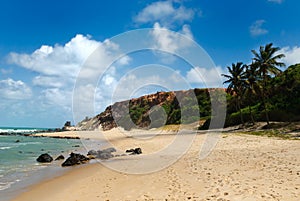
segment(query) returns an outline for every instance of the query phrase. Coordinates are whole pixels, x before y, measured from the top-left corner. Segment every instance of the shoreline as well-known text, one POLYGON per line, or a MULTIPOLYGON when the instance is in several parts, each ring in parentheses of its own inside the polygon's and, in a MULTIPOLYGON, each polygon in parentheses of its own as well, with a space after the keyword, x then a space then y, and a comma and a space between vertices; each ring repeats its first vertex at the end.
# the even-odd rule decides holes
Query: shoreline
POLYGON ((35 186, 48 180, 54 179, 64 175, 70 170, 66 168, 61 168, 59 164, 53 164, 50 166, 48 166, 44 168, 32 171, 28 173, 28 177, 25 179, 13 184, 10 188, 6 189, 3 190, 2 195, 0 199, 2 201, 7 201, 12 200, 29 190, 35 186))
POLYGON ((43 182, 43 180, 63 174, 66 169, 61 167, 62 161, 52 161, 52 163, 38 163, 36 160, 41 153, 48 153, 55 159, 58 155, 62 155, 66 156, 74 150, 85 153, 84 147, 80 145, 83 143, 79 140, 53 139, 35 139, 32 137, 21 135, 7 135, 5 136, 1 136, 3 140, 1 144, 5 144, 1 151, 2 156, 1 161, 4 161, 1 168, 1 195, 0 200, 9 200, 24 191, 27 187, 37 183, 43 182))
MULTIPOLYGON (((142 139, 131 136, 127 133, 122 133, 115 130, 104 133, 112 145, 121 150, 132 147, 140 146, 143 150, 143 154, 138 156, 127 156, 104 161, 101 165, 97 163, 77 166, 59 177, 52 178, 29 187, 28 191, 15 197, 14 201, 55 200, 129 200, 160 200, 164 199, 195 200, 217 199, 234 200, 296 200, 300 194, 300 161, 299 157, 300 151, 300 142, 296 140, 286 140, 235 133, 231 135, 227 133, 223 134, 218 144, 209 157, 202 160, 198 159, 199 147, 205 141, 206 135, 197 135, 189 151, 181 158, 173 164, 158 171, 148 174, 127 174, 113 170, 104 166, 115 165, 125 166, 143 162, 146 166, 156 161, 147 160, 147 156, 168 145, 172 142, 174 136, 166 134, 156 135, 150 139, 142 139), (49 192, 49 197, 43 197, 45 191, 49 192)), ((173 157, 175 153, 161 153, 159 158, 168 158, 173 157)), ((87 136, 92 137, 96 132, 92 132, 87 136)), ((155 131, 142 131, 154 134, 155 131)), ((188 134, 182 138, 188 138, 188 134)))

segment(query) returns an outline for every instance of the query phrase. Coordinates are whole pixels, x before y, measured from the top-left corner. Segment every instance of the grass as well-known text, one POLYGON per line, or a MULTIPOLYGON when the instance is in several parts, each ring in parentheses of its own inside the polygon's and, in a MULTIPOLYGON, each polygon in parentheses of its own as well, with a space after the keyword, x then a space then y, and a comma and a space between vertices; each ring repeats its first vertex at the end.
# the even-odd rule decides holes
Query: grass
POLYGON ((243 134, 253 135, 257 136, 272 137, 273 137, 286 140, 300 140, 294 137, 289 134, 283 133, 277 130, 268 130, 266 131, 254 131, 240 132, 243 134))

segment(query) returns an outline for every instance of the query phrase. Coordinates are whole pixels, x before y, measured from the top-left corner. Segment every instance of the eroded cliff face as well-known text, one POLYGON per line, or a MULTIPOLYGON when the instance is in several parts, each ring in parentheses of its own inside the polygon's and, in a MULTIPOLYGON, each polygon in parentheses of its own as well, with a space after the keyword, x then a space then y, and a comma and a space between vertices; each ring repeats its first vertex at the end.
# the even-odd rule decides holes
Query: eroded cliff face
MULTIPOLYGON (((199 95, 199 89, 195 89, 190 90, 169 92, 158 92, 154 94, 144 96, 125 101, 117 102, 107 107, 104 112, 101 113, 90 119, 87 118, 77 124, 77 130, 94 130, 98 129, 109 130, 116 127, 120 126, 127 130, 134 128, 149 128, 163 126, 160 124, 176 124, 181 123, 181 110, 180 105, 182 105, 188 101, 195 100, 197 93, 195 95, 196 90, 198 90, 199 95), (156 111, 157 115, 151 118, 151 114, 156 113, 152 111, 156 111)), ((190 105, 190 108, 185 107, 188 109, 198 107, 198 102, 192 101, 194 103, 188 103, 184 105, 190 105)), ((201 90, 201 92, 205 97, 209 96, 207 88, 206 90, 201 90)), ((199 112, 194 119, 199 119, 199 112)))

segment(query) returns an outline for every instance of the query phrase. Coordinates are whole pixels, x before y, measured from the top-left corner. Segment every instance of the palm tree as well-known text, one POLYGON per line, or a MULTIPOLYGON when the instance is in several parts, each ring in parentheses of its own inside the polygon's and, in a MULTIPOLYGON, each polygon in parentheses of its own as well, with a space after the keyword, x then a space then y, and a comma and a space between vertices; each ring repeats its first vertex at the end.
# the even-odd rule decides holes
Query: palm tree
POLYGON ((238 62, 235 64, 233 63, 231 67, 227 66, 227 67, 229 74, 230 75, 223 74, 221 75, 228 79, 222 84, 229 84, 227 88, 227 93, 234 94, 235 96, 237 110, 240 112, 240 116, 242 124, 244 125, 243 114, 242 116, 241 105, 241 98, 243 94, 245 83, 245 72, 246 64, 245 66, 242 62, 238 62))
POLYGON ((245 73, 245 93, 249 99, 250 104, 248 105, 249 109, 249 111, 252 123, 255 124, 255 121, 252 113, 251 104, 253 100, 253 98, 260 90, 258 83, 259 80, 258 73, 257 69, 258 71, 257 64, 256 66, 253 62, 251 65, 247 65, 245 73))
POLYGON ((254 51, 256 50, 251 50, 254 55, 253 61, 253 65, 257 65, 258 69, 258 72, 261 77, 262 81, 262 89, 261 98, 264 106, 267 124, 269 125, 269 120, 268 109, 266 101, 268 100, 267 91, 266 92, 267 86, 267 82, 269 79, 271 74, 272 75, 276 75, 278 74, 282 71, 276 67, 282 67, 286 64, 276 61, 286 56, 283 54, 275 54, 281 49, 278 47, 273 47, 273 43, 270 43, 265 46, 260 46, 259 52, 254 51))

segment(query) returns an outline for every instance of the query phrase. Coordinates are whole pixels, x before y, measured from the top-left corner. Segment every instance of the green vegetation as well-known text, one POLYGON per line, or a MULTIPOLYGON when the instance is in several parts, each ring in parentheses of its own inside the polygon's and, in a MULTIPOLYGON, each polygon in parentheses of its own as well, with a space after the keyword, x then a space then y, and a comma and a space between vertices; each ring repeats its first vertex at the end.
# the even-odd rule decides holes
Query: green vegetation
MULTIPOLYGON (((158 92, 154 94, 129 101, 129 114, 125 118, 124 123, 130 118, 135 125, 125 125, 127 130, 134 126, 143 127, 148 127, 151 123, 150 114, 156 111, 161 112, 161 109, 155 110, 150 110, 156 105, 164 110, 160 118, 154 115, 152 127, 159 126, 163 121, 165 125, 178 124, 187 124, 201 120, 206 121, 200 129, 208 129, 211 119, 216 117, 217 110, 212 111, 211 106, 212 101, 219 101, 216 105, 222 105, 226 104, 227 108, 225 127, 242 124, 254 124, 258 121, 266 121, 268 126, 270 126, 270 121, 291 122, 300 120, 300 64, 292 65, 282 72, 279 68, 286 65, 279 60, 285 56, 278 53, 279 49, 271 43, 259 48, 259 51, 252 50, 253 56, 251 64, 244 64, 241 62, 234 63, 227 67, 229 74, 221 74, 227 79, 223 84, 228 84, 226 101, 218 99, 218 93, 210 94, 210 89, 197 89, 185 91, 169 92, 158 92), (195 94, 197 101, 192 98, 195 94)), ((223 89, 211 89, 215 92, 218 90, 223 93, 223 89)))
POLYGON ((223 83, 229 83, 227 90, 229 92, 227 108, 227 116, 225 126, 230 126, 232 125, 243 124, 250 121, 253 125, 256 121, 266 121, 269 126, 269 121, 296 121, 300 120, 300 64, 294 65, 289 67, 283 72, 277 67, 282 67, 286 65, 278 60, 284 57, 284 55, 275 53, 280 49, 277 47, 273 47, 271 42, 265 46, 261 46, 258 52, 251 50, 254 55, 252 64, 248 65, 245 65, 241 63, 233 64, 231 68, 228 66, 229 75, 222 75, 228 79, 223 83))

